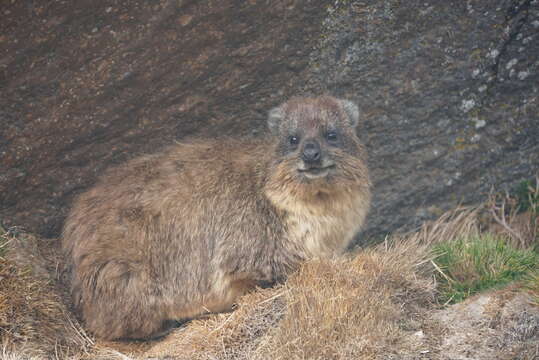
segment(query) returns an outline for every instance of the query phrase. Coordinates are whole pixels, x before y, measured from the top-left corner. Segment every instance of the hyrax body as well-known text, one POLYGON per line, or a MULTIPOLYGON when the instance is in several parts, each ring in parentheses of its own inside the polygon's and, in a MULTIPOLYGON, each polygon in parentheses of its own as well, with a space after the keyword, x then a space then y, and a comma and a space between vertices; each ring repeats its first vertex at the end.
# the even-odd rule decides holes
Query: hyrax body
POLYGON ((207 312, 217 312, 229 309, 237 297, 258 283, 280 280, 303 260, 315 257, 331 257, 342 252, 362 225, 370 203, 370 185, 364 150, 355 133, 359 112, 353 103, 331 97, 295 98, 270 111, 268 121, 272 135, 263 141, 241 141, 229 139, 195 141, 173 145, 162 153, 139 157, 107 172, 92 189, 78 197, 65 223, 62 242, 71 276, 71 288, 74 304, 90 331, 105 339, 130 338, 146 338, 162 334, 174 320, 188 319, 207 312))

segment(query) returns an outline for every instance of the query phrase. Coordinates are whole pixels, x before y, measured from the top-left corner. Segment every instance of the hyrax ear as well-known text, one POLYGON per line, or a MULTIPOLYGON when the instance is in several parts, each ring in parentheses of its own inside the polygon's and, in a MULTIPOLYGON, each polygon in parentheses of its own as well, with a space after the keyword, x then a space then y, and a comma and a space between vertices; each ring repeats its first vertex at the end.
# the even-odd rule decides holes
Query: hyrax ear
POLYGON ((339 101, 345 112, 348 116, 350 121, 350 125, 353 127, 357 127, 359 120, 359 109, 357 105, 353 102, 348 100, 340 99, 339 100, 339 101))
POLYGON ((268 114, 268 118, 267 121, 268 127, 272 134, 277 134, 279 129, 279 126, 282 121, 284 117, 284 112, 282 108, 281 107, 278 107, 271 109, 268 114))

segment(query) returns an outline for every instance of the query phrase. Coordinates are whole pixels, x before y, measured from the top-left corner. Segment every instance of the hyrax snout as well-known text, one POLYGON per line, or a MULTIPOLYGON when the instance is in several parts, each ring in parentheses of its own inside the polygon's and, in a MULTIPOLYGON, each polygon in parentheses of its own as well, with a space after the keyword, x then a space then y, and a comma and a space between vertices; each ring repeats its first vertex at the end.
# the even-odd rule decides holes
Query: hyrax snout
POLYGON ((365 150, 357 138, 355 128, 359 118, 358 108, 351 102, 326 96, 317 98, 294 98, 269 112, 268 125, 271 134, 264 140, 195 140, 173 145, 161 153, 139 157, 106 172, 94 187, 76 199, 64 226, 62 244, 70 273, 71 289, 74 305, 90 331, 105 339, 132 338, 149 338, 163 333, 174 320, 189 319, 208 312, 228 310, 237 298, 255 285, 282 279, 303 260, 315 257, 331 257, 342 253, 363 224, 370 202, 370 187, 365 150))

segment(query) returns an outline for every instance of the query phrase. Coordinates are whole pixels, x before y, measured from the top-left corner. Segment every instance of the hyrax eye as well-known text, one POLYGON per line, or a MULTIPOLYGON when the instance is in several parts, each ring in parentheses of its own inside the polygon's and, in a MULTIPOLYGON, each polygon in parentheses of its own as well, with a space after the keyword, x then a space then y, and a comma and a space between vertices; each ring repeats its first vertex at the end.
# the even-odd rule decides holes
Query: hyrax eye
POLYGON ((297 136, 290 136, 289 138, 289 142, 291 145, 295 145, 299 144, 299 137, 297 136))
POLYGON ((331 142, 333 142, 337 140, 338 138, 338 136, 336 132, 334 131, 328 131, 326 135, 326 139, 331 142))

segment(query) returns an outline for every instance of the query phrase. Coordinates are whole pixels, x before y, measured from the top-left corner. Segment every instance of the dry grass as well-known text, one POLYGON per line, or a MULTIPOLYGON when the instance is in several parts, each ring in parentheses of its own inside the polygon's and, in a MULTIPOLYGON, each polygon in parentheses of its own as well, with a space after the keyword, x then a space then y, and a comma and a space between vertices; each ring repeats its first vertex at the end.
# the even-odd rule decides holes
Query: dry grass
POLYGON ((416 277, 419 268, 425 268, 428 253, 419 251, 414 247, 403 248, 393 247, 389 249, 380 249, 364 252, 350 260, 334 261, 318 261, 305 264, 286 284, 287 309, 284 317, 280 324, 263 339, 251 358, 270 359, 328 359, 375 358, 382 353, 391 353, 391 348, 403 346, 399 342, 403 335, 402 323, 409 320, 409 316, 415 316, 414 308, 418 302, 426 304, 433 300, 434 285, 428 276, 416 277))
MULTIPOLYGON (((78 352, 87 348, 90 343, 84 332, 70 314, 65 305, 60 293, 50 279, 36 274, 30 265, 14 261, 9 257, 10 249, 16 242, 25 241, 35 241, 30 237, 14 237, 3 231, 0 242, 4 248, 4 255, 0 257, 0 336, 2 349, 2 358, 16 358, 14 352, 19 357, 41 357, 64 358, 73 351, 78 352)), ((22 258, 24 254, 17 254, 22 258)))
POLYGON ((445 213, 435 221, 424 224, 419 230, 411 232, 401 236, 395 236, 391 239, 396 242, 404 242, 417 243, 425 245, 430 245, 442 242, 449 242, 462 237, 477 236, 480 232, 480 226, 478 218, 481 208, 477 207, 460 207, 456 209, 445 213))
POLYGON ((531 294, 532 298, 532 300, 536 306, 539 306, 539 270, 537 270, 529 274, 529 275, 525 280, 524 285, 525 289, 531 294))
MULTIPOLYGON (((503 236, 517 248, 522 249, 532 249, 539 253, 539 175, 536 175, 535 180, 522 182, 513 195, 507 194, 498 194, 492 193, 485 206, 494 222, 488 227, 488 231, 503 236)), ((534 271, 527 278, 524 285, 532 296, 536 305, 539 305, 539 271, 534 271)))
POLYGON ((233 312, 210 316, 206 319, 201 319, 192 321, 184 327, 176 331, 162 341, 157 343, 143 355, 156 358, 171 357, 178 359, 243 359, 248 358, 256 348, 259 341, 269 330, 277 326, 284 315, 286 303, 284 297, 286 289, 282 286, 268 289, 260 289, 242 298, 233 312))
POLYGON ((517 247, 521 249, 535 248, 539 250, 539 176, 536 176, 534 183, 526 182, 521 183, 515 195, 511 195, 507 193, 501 194, 491 193, 485 207, 488 211, 491 219, 495 220, 495 225, 490 227, 490 231, 498 233, 507 238, 517 247))
POLYGON ((43 358, 41 357, 33 356, 33 355, 25 353, 20 351, 16 352, 12 352, 7 349, 7 347, 4 347, 4 348, 0 350, 0 359, 5 360, 40 360, 43 358))

